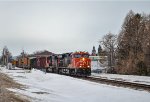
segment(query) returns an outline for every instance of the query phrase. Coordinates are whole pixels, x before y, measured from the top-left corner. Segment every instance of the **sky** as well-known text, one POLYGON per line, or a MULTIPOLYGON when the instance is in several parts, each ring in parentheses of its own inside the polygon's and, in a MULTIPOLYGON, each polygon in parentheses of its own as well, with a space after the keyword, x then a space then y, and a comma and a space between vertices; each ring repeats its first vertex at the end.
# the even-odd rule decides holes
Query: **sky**
POLYGON ((127 13, 132 10, 136 13, 143 13, 150 14, 150 1, 146 0, 145 1, 135 0, 126 1, 124 0, 119 1, 119 0, 72 0, 42 0, 0 0, 0 52, 2 52, 3 46, 7 46, 12 55, 15 56, 20 54, 22 50, 29 54, 39 50, 46 50, 50 51, 54 53, 61 53, 79 51, 88 51, 90 54, 94 45, 97 49, 99 44, 99 40, 106 34, 111 31, 114 34, 118 34, 121 29, 121 26, 127 13))

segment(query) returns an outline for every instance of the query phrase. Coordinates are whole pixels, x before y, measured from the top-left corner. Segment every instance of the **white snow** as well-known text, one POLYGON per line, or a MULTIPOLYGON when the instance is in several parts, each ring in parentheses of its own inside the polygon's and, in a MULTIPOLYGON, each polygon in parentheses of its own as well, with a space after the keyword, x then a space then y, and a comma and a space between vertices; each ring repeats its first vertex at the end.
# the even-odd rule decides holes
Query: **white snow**
POLYGON ((98 61, 91 61, 91 70, 98 69, 105 69, 105 66, 104 68, 105 64, 104 62, 103 64, 101 63, 97 60, 98 61))
POLYGON ((129 75, 125 75, 113 74, 109 74, 105 73, 107 74, 103 73, 97 74, 96 73, 92 73, 93 78, 94 77, 98 77, 105 78, 112 80, 117 80, 130 82, 137 83, 145 84, 150 85, 150 77, 148 76, 143 76, 129 75))
POLYGON ((91 68, 92 70, 101 68, 99 63, 97 62, 99 61, 91 61, 91 68))
MULTIPOLYGON (((145 84, 150 85, 150 77, 148 76, 143 76, 129 75, 124 75, 114 74, 100 73, 92 73, 92 77, 97 77, 106 78, 112 80, 117 80, 130 82, 137 83, 145 84)), ((103 64, 99 63, 99 61, 92 61, 91 64, 91 68, 92 70, 97 69, 102 69, 100 70, 104 69, 103 70, 107 68, 104 68, 103 64)))
POLYGON ((45 73, 41 71, 35 69, 31 70, 31 72, 23 70, 8 70, 5 68, 0 67, 0 72, 4 73, 8 75, 13 78, 19 83, 23 84, 27 86, 27 88, 23 89, 8 89, 10 90, 23 95, 27 95, 27 96, 31 97, 31 101, 36 102, 149 102, 150 98, 150 93, 146 91, 135 90, 131 89, 113 86, 96 83, 79 79, 73 78, 68 76, 60 75, 49 73, 45 73), (43 91, 43 95, 42 93, 43 91))

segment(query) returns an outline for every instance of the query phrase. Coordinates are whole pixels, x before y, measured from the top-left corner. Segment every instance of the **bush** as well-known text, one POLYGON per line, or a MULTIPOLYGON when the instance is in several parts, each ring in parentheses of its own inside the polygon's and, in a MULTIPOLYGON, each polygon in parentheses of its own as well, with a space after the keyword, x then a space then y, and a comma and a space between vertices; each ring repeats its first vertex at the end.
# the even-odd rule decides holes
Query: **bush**
POLYGON ((144 62, 142 61, 141 61, 137 63, 138 73, 140 75, 148 75, 147 70, 147 68, 144 62))

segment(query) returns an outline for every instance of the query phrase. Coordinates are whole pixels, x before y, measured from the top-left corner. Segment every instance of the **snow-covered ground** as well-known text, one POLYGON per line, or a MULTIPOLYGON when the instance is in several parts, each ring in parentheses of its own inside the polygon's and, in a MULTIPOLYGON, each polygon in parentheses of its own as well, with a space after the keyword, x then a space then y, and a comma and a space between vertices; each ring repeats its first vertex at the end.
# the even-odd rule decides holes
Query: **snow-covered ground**
POLYGON ((101 84, 96 83, 79 79, 73 78, 68 76, 60 75, 49 73, 45 73, 35 69, 31 70, 31 72, 23 70, 8 70, 4 68, 0 67, 0 72, 4 73, 8 75, 13 78, 19 83, 23 84, 27 86, 27 88, 23 89, 8 89, 10 90, 18 93, 24 95, 26 95, 31 97, 31 101, 36 102, 149 102, 150 98, 150 93, 146 91, 141 91, 125 88, 101 84))
POLYGON ((137 83, 146 84, 150 85, 150 77, 148 76, 142 76, 130 75, 126 75, 112 74, 98 73, 100 74, 92 73, 92 76, 97 77, 106 78, 112 80, 116 80, 125 81, 137 83))
POLYGON ((91 61, 91 70, 100 69, 105 69, 103 65, 104 64, 102 64, 98 61, 91 61))
POLYGON ((91 69, 94 70, 100 68, 101 68, 98 62, 99 61, 91 61, 91 69))
POLYGON ((104 62, 103 64, 101 63, 97 60, 98 61, 91 61, 91 71, 94 73, 105 73, 106 72, 106 68, 104 62))
MULTIPOLYGON (((97 77, 106 78, 112 80, 116 80, 125 81, 137 83, 146 84, 150 85, 150 77, 146 76, 142 76, 128 75, 124 75, 112 74, 98 73, 100 74, 94 73, 92 73, 92 76, 97 77)), ((91 64, 91 68, 92 70, 97 69, 104 69, 103 65, 101 64, 97 61, 92 61, 91 64)))

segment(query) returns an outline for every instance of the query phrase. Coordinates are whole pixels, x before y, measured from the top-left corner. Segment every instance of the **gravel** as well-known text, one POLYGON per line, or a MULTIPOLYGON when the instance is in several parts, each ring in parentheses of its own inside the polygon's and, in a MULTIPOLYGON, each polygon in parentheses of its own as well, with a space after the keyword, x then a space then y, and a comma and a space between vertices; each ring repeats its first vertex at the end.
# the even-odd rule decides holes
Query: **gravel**
POLYGON ((16 88, 20 89, 24 87, 26 87, 22 85, 15 82, 13 79, 2 73, 0 73, 0 102, 30 102, 28 98, 28 97, 20 95, 17 94, 6 89, 9 88, 13 88, 11 89, 16 88))

